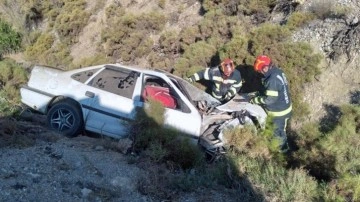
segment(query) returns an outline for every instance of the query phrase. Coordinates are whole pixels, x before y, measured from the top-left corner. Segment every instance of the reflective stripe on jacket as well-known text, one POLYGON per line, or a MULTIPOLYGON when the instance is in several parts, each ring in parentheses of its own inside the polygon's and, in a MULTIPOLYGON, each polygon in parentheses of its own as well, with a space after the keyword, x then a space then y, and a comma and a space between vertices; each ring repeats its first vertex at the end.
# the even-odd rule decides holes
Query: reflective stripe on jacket
POLYGON ((212 92, 212 96, 218 99, 223 99, 221 98, 229 99, 235 95, 240 89, 242 85, 241 76, 239 71, 235 69, 233 73, 227 78, 224 78, 224 77, 219 67, 216 67, 212 68, 207 68, 196 73, 192 76, 190 77, 195 81, 197 81, 203 79, 213 81, 212 87, 211 88, 212 92))
POLYGON ((281 117, 285 116, 290 115, 292 109, 292 105, 289 88, 287 80, 283 71, 276 67, 271 67, 265 75, 264 82, 265 92, 261 95, 255 98, 254 101, 255 103, 264 105, 269 115, 276 117, 281 117))

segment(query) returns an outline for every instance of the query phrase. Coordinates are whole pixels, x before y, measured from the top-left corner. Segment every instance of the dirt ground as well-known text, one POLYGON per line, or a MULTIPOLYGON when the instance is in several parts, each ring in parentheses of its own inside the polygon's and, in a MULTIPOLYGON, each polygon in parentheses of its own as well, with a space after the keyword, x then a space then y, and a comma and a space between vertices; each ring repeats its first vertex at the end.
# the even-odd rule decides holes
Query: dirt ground
POLYGON ((117 140, 86 133, 73 138, 68 138, 51 131, 44 127, 45 116, 28 112, 24 112, 18 121, 4 118, 0 119, 0 201, 130 201, 138 202, 163 201, 196 201, 209 199, 219 201, 237 201, 234 197, 223 190, 201 189, 184 192, 174 192, 162 197, 149 194, 157 189, 148 187, 162 181, 153 181, 157 172, 161 172, 156 164, 144 162, 136 155, 127 153, 127 149, 132 145, 128 139, 117 140))

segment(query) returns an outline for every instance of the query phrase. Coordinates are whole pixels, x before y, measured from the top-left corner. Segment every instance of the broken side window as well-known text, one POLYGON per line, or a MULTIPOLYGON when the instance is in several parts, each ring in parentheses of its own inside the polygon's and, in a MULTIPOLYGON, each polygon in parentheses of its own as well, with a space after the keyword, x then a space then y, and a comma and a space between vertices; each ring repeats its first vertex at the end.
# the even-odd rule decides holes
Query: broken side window
POLYGON ((113 68, 109 66, 93 78, 89 83, 89 85, 118 95, 132 99, 133 94, 138 76, 140 75, 139 72, 138 72, 131 70, 119 68, 113 68))
POLYGON ((144 75, 144 87, 142 91, 142 94, 141 101, 145 102, 150 98, 154 99, 162 103, 165 108, 174 109, 179 110, 184 112, 188 112, 190 111, 188 107, 186 105, 181 99, 179 95, 174 91, 167 82, 162 79, 158 77, 148 75, 144 75))

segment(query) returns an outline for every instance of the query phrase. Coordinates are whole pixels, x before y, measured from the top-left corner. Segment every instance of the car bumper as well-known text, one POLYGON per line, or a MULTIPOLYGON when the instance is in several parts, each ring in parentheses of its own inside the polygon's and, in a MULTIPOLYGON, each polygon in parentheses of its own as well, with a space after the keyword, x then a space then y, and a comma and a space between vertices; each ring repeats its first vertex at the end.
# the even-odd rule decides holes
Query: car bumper
POLYGON ((21 98, 21 102, 26 105, 35 110, 41 113, 45 114, 47 110, 47 107, 50 102, 54 96, 47 93, 42 92, 32 88, 25 86, 27 87, 22 87, 20 90, 21 98))

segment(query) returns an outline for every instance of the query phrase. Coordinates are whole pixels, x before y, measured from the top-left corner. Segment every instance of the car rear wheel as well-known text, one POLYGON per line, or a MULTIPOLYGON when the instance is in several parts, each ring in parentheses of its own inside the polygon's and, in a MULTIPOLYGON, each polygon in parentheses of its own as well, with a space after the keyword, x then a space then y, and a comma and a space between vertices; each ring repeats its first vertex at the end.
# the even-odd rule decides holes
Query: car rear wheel
POLYGON ((47 114, 47 123, 48 127, 65 135, 70 137, 74 137, 76 136, 82 131, 83 127, 83 120, 81 110, 75 101, 69 99, 65 99, 55 103, 50 109, 47 114))

